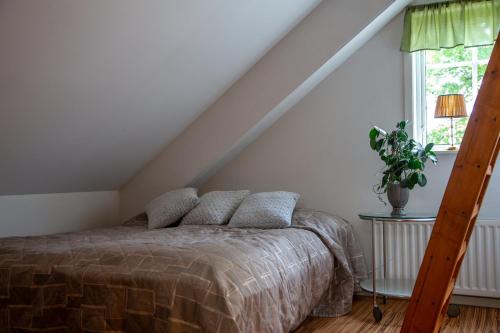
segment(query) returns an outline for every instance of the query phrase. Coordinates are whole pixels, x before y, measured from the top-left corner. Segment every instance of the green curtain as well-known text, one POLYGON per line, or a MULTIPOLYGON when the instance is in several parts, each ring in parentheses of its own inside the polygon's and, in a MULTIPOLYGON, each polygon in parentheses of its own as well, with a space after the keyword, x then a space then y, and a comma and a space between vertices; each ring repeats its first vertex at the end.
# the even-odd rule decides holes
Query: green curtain
POLYGON ((456 1, 409 7, 405 13, 404 31, 401 46, 401 52, 412 52, 420 50, 437 50, 443 48, 450 48, 460 45, 468 47, 493 44, 500 29, 500 0, 470 0, 466 1, 456 1))

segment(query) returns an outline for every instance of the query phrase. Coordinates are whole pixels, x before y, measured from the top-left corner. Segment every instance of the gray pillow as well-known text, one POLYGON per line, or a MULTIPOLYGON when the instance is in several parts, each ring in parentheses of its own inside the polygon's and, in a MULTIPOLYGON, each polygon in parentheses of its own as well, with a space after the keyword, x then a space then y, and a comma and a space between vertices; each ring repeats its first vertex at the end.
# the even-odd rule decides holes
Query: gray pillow
POLYGON ((290 226, 293 211, 300 195, 296 193, 281 191, 273 192, 257 193, 246 197, 229 222, 229 226, 236 227, 261 228, 282 228, 290 226))
POLYGON ((207 193, 200 198, 200 204, 188 213, 182 220, 181 225, 222 225, 227 223, 238 207, 242 202, 251 192, 247 190, 240 191, 215 191, 207 193))
POLYGON ((197 189, 191 188, 184 188, 165 193, 154 199, 145 207, 145 211, 148 217, 148 228, 151 229, 162 228, 174 223, 191 210, 199 203, 199 199, 197 195, 197 189))

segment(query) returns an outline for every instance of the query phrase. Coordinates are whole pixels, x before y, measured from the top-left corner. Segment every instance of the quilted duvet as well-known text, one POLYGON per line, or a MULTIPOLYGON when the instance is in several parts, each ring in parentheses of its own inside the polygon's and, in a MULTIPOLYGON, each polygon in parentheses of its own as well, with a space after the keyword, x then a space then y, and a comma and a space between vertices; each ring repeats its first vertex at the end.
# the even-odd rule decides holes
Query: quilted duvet
POLYGON ((0 332, 207 332, 287 332, 294 329, 310 314, 329 316, 342 315, 350 311, 353 292, 359 278, 365 276, 364 259, 354 237, 351 226, 341 219, 325 213, 306 210, 295 211, 292 228, 268 230, 231 228, 226 226, 187 226, 150 230, 144 225, 126 226, 37 237, 14 237, 0 239, 0 332))

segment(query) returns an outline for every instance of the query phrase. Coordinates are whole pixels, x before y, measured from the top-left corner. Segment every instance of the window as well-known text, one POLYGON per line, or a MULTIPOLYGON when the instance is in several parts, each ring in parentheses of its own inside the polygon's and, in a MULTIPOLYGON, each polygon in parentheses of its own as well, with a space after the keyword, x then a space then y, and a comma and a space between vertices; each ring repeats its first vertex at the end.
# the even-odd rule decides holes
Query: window
MULTIPOLYGON (((470 115, 489 60, 493 46, 484 46, 464 48, 463 45, 448 49, 420 51, 411 54, 412 82, 411 81, 412 102, 411 106, 412 112, 414 137, 423 143, 434 142, 437 150, 445 150, 451 144, 450 125, 450 120, 445 118, 434 118, 434 111, 438 95, 451 94, 464 94, 467 106, 467 111, 470 115)), ((469 117, 454 119, 456 145, 460 145, 469 117)))

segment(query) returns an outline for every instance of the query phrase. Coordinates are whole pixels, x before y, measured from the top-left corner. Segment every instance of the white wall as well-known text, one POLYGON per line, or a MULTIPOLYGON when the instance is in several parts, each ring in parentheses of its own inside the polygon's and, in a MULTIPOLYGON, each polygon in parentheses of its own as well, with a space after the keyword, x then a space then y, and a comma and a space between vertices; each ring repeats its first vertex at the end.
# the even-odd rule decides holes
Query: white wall
MULTIPOLYGON (((254 191, 281 189, 299 192, 302 196, 298 205, 329 211, 350 220, 355 226, 366 253, 370 253, 369 226, 358 219, 357 214, 364 211, 389 209, 382 205, 371 191, 376 179, 376 175, 382 165, 376 154, 369 148, 368 131, 373 124, 390 129, 404 117, 403 57, 399 50, 404 15, 400 15, 343 65, 260 137, 202 187, 202 192, 217 189, 239 189, 248 188, 254 191)), ((432 211, 438 209, 454 160, 454 155, 439 155, 440 163, 437 167, 429 165, 427 171, 429 183, 426 188, 413 191, 408 209, 422 211, 432 211)), ((500 178, 498 169, 494 175, 481 212, 482 217, 500 218, 500 178)))
POLYGON ((166 191, 190 185, 193 181, 203 178, 233 154, 235 148, 248 140, 247 133, 251 133, 257 126, 268 126, 269 119, 275 119, 270 114, 328 60, 342 51, 347 44, 390 6, 396 2, 398 6, 405 1, 385 0, 330 0, 323 2, 314 10, 209 108, 181 134, 174 139, 167 147, 121 188, 122 218, 126 219, 142 211, 147 202, 166 191))
POLYGON ((0 195, 97 191, 118 189, 204 111, 321 1, 319 0, 254 0, 250 1, 218 0, 88 0, 78 1, 56 0, 0 0, 0 153, 0 195))
POLYGON ((0 237, 49 234, 54 233, 81 230, 112 225, 118 223, 119 205, 119 193, 115 191, 108 191, 104 192, 91 192, 69 193, 22 195, 0 196, 0 237))

